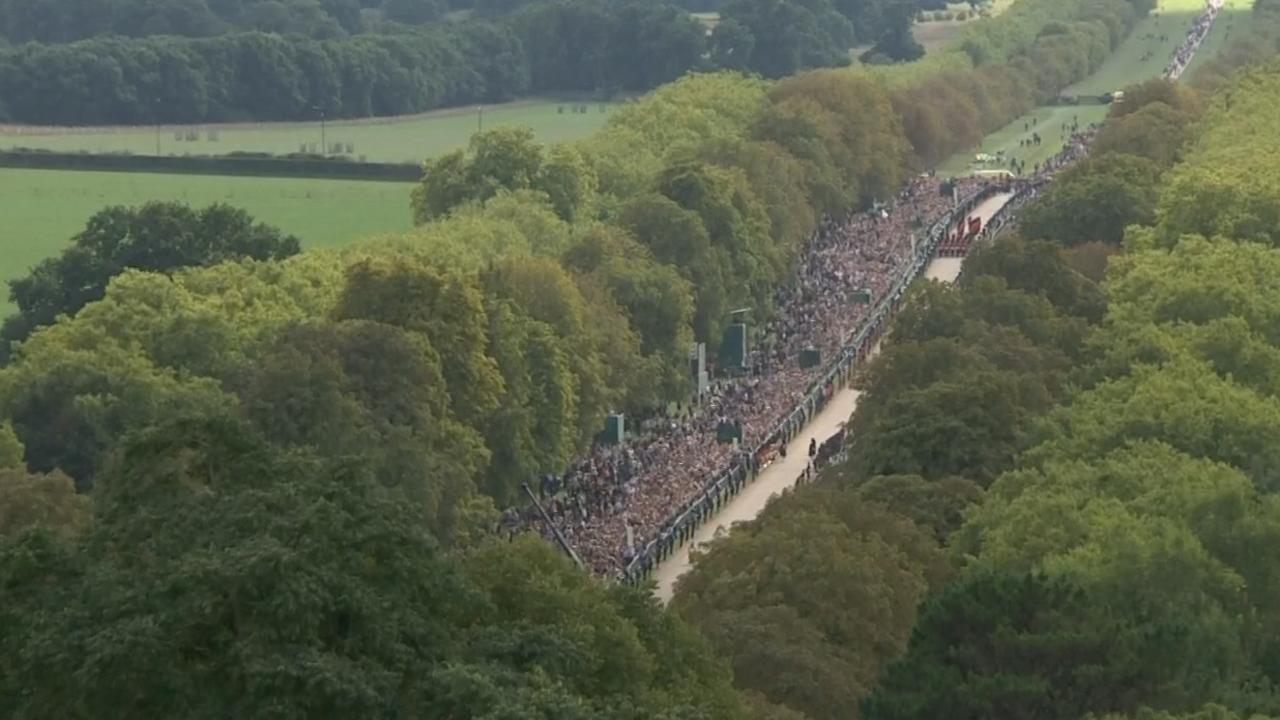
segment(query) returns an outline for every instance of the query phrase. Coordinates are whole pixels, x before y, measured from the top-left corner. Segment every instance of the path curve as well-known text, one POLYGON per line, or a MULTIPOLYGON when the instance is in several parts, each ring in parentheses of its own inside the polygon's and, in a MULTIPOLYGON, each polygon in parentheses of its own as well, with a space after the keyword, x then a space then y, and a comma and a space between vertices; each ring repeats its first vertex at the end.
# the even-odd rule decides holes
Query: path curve
MULTIPOLYGON (((693 540, 683 545, 655 568, 652 577, 657 583, 657 595, 664 604, 672 598, 676 580, 691 568, 690 555, 692 549, 715 538, 719 533, 728 532, 733 524, 753 519, 763 510, 771 499, 796 483, 808 464, 807 450, 811 438, 820 444, 839 430, 853 414, 860 392, 848 387, 838 389, 821 411, 805 426, 787 446, 786 458, 780 457, 758 474, 755 479, 724 505, 718 513, 701 524, 695 532, 693 540)), ((963 260, 959 258, 934 258, 924 270, 925 278, 951 283, 958 277, 963 260)), ((984 226, 991 217, 1010 200, 1012 194, 997 194, 979 204, 973 214, 982 218, 984 226)), ((870 357, 879 353, 878 344, 870 351, 870 357)))

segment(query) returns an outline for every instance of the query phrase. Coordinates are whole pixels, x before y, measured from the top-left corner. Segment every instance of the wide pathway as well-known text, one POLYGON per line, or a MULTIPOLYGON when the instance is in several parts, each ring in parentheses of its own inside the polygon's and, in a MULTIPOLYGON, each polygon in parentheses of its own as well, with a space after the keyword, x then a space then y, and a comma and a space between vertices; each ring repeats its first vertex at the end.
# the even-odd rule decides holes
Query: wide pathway
MULTIPOLYGON (((691 568, 690 552, 694 547, 711 540, 719 533, 728 532, 734 523, 751 520, 759 514, 773 497, 794 486, 808 464, 808 446, 811 439, 821 443, 836 433, 854 413, 860 392, 845 386, 839 389, 823 409, 811 420, 788 446, 786 458, 778 457, 738 494, 726 503, 719 512, 696 530, 693 540, 678 549, 655 569, 652 577, 656 580, 658 597, 664 602, 670 601, 677 579, 691 568)), ((950 283, 958 277, 962 262, 961 258, 934 258, 926 268, 925 277, 950 283)), ((974 211, 985 223, 1010 199, 1011 194, 1000 194, 986 200, 974 211)), ((873 357, 879 350, 878 344, 870 353, 873 357)))

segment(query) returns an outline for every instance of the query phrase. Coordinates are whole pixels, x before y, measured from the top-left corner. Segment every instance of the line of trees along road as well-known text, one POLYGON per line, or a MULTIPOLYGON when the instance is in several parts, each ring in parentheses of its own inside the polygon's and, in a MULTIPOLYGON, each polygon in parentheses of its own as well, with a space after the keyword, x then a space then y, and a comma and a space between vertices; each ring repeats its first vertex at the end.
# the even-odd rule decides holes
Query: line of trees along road
MULTIPOLYGON (((762 319, 822 214, 839 215, 893 194, 926 153, 964 138, 901 122, 911 82, 888 86, 869 73, 820 70, 775 82, 729 73, 688 76, 615 113, 603 132, 580 142, 543 148, 522 131, 495 129, 429 166, 412 202, 418 230, 338 252, 292 253, 292 244, 240 217, 225 220, 253 240, 223 248, 200 233, 166 232, 180 213, 172 208, 105 212, 61 255, 18 282, 20 318, 4 330, 16 343, 0 383, 0 715, 7 717, 124 717, 326 716, 445 718, 783 718, 787 709, 856 708, 858 696, 818 689, 805 702, 788 703, 745 680, 748 669, 641 595, 596 586, 542 542, 497 543, 489 537, 499 508, 519 499, 519 483, 580 458, 611 408, 636 418, 687 396, 686 356, 691 340, 718 341, 727 310, 751 306, 762 319), (747 699, 731 686, 731 671, 715 652, 732 660, 747 699)), ((901 611, 883 629, 822 609, 826 642, 844 644, 847 669, 820 676, 867 691, 910 632, 911 607, 951 573, 933 537, 955 521, 941 502, 934 530, 857 506, 834 522, 879 529, 853 552, 833 547, 830 557, 903 578, 903 588, 860 587, 833 576, 832 597, 901 611), (857 655, 860 632, 873 633, 874 658, 857 655), (909 547, 888 559, 862 551, 909 547)), ((988 82, 991 95, 969 97, 978 126, 1001 125, 1057 79, 1088 71, 1091 60, 1048 74, 1040 63, 1084 56, 1112 18, 1138 17, 1126 0, 1024 0, 990 24, 1008 23, 1007 43, 986 63, 948 75, 955 82, 988 82), (1025 30, 1036 12, 1045 18, 1039 34, 1025 30), (1005 87, 1024 87, 1014 99, 996 94, 1005 87)), ((1090 318, 1089 286, 1065 285, 1080 306, 993 292, 989 335, 999 337, 1008 314, 1067 343, 1090 318)), ((1007 356, 972 359, 1021 373, 985 372, 1019 382, 1008 402, 1013 420, 1039 412, 1062 388, 1033 380, 1064 362, 1052 352, 1009 340, 1007 356)), ((758 614, 762 650, 818 637, 803 617, 780 629, 758 614)), ((942 113, 955 96, 919 97, 942 113)), ((796 574, 833 569, 794 564, 796 574)))
POLYGON ((315 3, 299 23, 257 23, 269 5, 301 12, 306 3, 257 2, 200 9, 203 3, 157 4, 139 8, 128 2, 104 3, 97 13, 69 11, 73 3, 8 0, 0 5, 0 27, 17 43, 0 51, 0 121, 69 125, 303 119, 397 115, 480 102, 493 103, 537 93, 613 93, 646 91, 691 71, 729 67, 778 78, 811 67, 848 65, 850 46, 881 39, 884 59, 914 59, 923 51, 909 39, 914 4, 897 0, 836 4, 826 0, 738 0, 723 9, 723 21, 709 39, 704 26, 679 7, 663 3, 554 0, 479 11, 467 19, 443 20, 434 12, 407 23, 385 22, 364 29, 359 8, 315 3), (205 20, 188 17, 174 23, 189 30, 148 30, 147 13, 198 14, 205 20), (218 12, 245 19, 243 28, 233 27, 218 12))
MULTIPOLYGON (((544 2, 540 0, 163 0, 155 2, 131 0, 0 0, 0 38, 17 45, 26 42, 63 43, 103 36, 140 37, 164 35, 184 37, 211 37, 238 32, 255 31, 304 36, 319 40, 453 23, 458 15, 496 20, 544 2)), ((874 42, 905 13, 909 16, 917 10, 917 0, 839 0, 830 4, 853 25, 858 44, 874 42)), ((685 12, 717 11, 732 16, 725 2, 717 0, 672 3, 685 12)), ((942 0, 925 0, 918 4, 930 10, 946 6, 942 0)), ((829 6, 810 0, 800 5, 808 10, 829 6)))
POLYGON ((1280 461, 1272 442, 1280 431, 1280 340, 1275 331, 1275 287, 1280 281, 1280 184, 1273 159, 1280 146, 1280 61, 1273 60, 1280 35, 1280 3, 1261 2, 1228 51, 1190 83, 1213 94, 1156 81, 1129 88, 1096 141, 1094 157, 1064 175, 1023 214, 1023 237, 1007 236, 969 257, 959 286, 923 285, 899 315, 882 355, 869 368, 849 431, 848 456, 817 483, 773 503, 758 520, 711 544, 677 586, 673 605, 734 667, 735 682, 762 717, 921 720, 928 718, 1239 718, 1280 716, 1280 606, 1276 602, 1280 564, 1270 550, 1280 535, 1280 461), (1120 188, 1136 193, 1138 207, 1113 201, 1120 188))
MULTIPOLYGON (((923 51, 910 40, 911 6, 888 0, 862 32, 857 18, 879 7, 878 3, 833 5, 827 0, 737 0, 724 8, 722 21, 709 38, 700 24, 674 5, 629 3, 607 4, 594 0, 555 0, 522 6, 509 14, 327 38, 253 31, 194 38, 154 35, 136 38, 108 36, 61 44, 26 43, 0 49, 0 120, 53 125, 133 124, 249 120, 287 120, 398 115, 469 104, 499 102, 534 93, 610 93, 646 91, 692 70, 733 69, 779 78, 807 68, 848 64, 848 48, 872 30, 880 40, 877 52, 891 59, 914 59, 923 51)), ((966 86, 939 85, 950 93, 1015 102, 1042 89, 1053 92, 1097 65, 1151 1, 1052 4, 1022 0, 1003 18, 970 26, 964 50, 938 68, 1003 67, 1015 57, 1025 56, 1026 67, 1012 68, 1019 82, 993 70, 966 86)), ((962 133, 973 118, 960 107, 962 133)), ((944 124, 939 119, 910 118, 910 122, 944 124)))

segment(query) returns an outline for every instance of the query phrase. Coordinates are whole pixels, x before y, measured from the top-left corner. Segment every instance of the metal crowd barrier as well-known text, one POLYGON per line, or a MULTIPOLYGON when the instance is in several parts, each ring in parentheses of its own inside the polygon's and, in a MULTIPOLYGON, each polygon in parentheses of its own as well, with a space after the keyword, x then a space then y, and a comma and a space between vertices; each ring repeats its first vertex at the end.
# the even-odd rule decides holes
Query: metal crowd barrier
POLYGON ((925 244, 917 247, 916 254, 889 291, 884 295, 861 325, 849 335, 839 355, 824 374, 809 386, 803 400, 755 447, 741 452, 735 460, 704 487, 702 493, 673 514, 657 537, 649 541, 626 566, 623 577, 627 583, 641 582, 658 563, 692 539, 698 526, 755 478, 755 459, 762 450, 776 443, 789 441, 827 401, 826 390, 838 380, 843 384, 854 365, 864 360, 912 283, 923 273, 949 228, 984 200, 1000 191, 997 187, 988 187, 972 194, 959 203, 944 217, 928 227, 925 244))

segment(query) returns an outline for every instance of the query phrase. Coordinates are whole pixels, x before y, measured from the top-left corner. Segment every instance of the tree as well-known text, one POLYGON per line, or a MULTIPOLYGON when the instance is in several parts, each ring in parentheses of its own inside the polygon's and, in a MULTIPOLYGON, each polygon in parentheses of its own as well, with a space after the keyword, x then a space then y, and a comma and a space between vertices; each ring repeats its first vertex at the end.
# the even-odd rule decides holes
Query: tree
POLYGON ((1049 242, 1024 240, 1018 235, 1002 235, 993 243, 981 246, 966 258, 964 281, 969 282, 984 275, 1001 278, 1009 288, 1043 296, 1061 313, 1083 318, 1092 323, 1100 322, 1105 311, 1107 300, 1095 283, 1074 271, 1061 247, 1049 242))
POLYGON ((658 261, 678 269, 693 285, 695 306, 693 325, 695 337, 702 342, 714 342, 718 339, 725 315, 730 308, 724 268, 716 262, 718 258, 713 252, 709 232, 697 213, 662 195, 651 194, 634 198, 623 207, 619 221, 658 261))
POLYGON ((10 295, 19 312, 6 320, 0 334, 6 357, 10 343, 23 341, 38 328, 51 324, 61 315, 73 315, 85 305, 102 298, 111 279, 130 268, 168 273, 185 267, 208 266, 235 259, 282 259, 299 252, 299 239, 256 221, 242 210, 218 203, 196 211, 180 203, 152 202, 135 208, 111 207, 96 213, 60 256, 43 261, 24 277, 10 281, 10 295))
POLYGON ((546 194, 558 216, 567 222, 590 212, 596 189, 596 175, 575 149, 557 146, 548 152, 534 141, 532 132, 526 128, 498 127, 473 136, 466 151, 459 150, 425 162, 422 182, 413 190, 412 201, 415 221, 420 224, 441 218, 469 202, 482 203, 505 193, 532 190, 546 194))
MULTIPOLYGON (((964 523, 964 514, 972 506, 979 505, 984 493, 977 484, 964 478, 946 477, 932 482, 916 475, 882 475, 857 486, 857 493, 865 502, 882 504, 891 511, 910 519, 923 528, 931 530, 939 542, 944 542, 964 523)), ((843 479, 838 472, 833 474, 836 480, 843 479)))
POLYGON ((1109 154, 1091 158, 1064 172, 1049 190, 1023 211, 1019 223, 1020 230, 1027 238, 1053 240, 1068 245, 1097 241, 1117 244, 1123 239, 1125 227, 1132 224, 1149 224, 1154 220, 1160 169, 1154 162, 1138 156, 1109 154))
POLYGON ((711 58, 717 67, 734 70, 746 71, 752 67, 752 57, 756 44, 756 39, 751 29, 734 17, 728 17, 721 20, 713 31, 711 38, 711 58))
POLYGON ((626 312, 630 322, 640 336, 642 351, 646 354, 662 354, 674 357, 683 354, 692 340, 690 330, 694 307, 692 284, 672 265, 657 262, 652 253, 623 231, 602 227, 587 232, 565 255, 564 262, 569 269, 597 277, 626 312))
POLYGON ((953 378, 909 390, 889 400, 866 420, 855 421, 850 450, 853 477, 865 478, 888 474, 918 474, 930 479, 953 475, 965 475, 984 485, 1012 463, 1023 442, 1022 428, 1031 414, 1019 402, 1021 394, 1018 380, 1002 373, 990 370, 965 378, 953 378))
POLYGON ((73 481, 63 473, 55 471, 49 474, 30 474, 19 468, 0 469, 0 538, 14 538, 38 528, 55 535, 73 537, 85 531, 90 523, 89 500, 76 492, 73 481))
POLYGON ((25 450, 10 425, 6 423, 0 423, 0 469, 25 468, 25 450))
POLYGON ((919 475, 930 480, 960 475, 984 486, 1010 465, 1030 440, 1031 421, 1049 411, 1063 393, 1064 377, 1074 359, 1083 354, 1084 320, 1062 316, 1046 298, 1007 288, 999 277, 986 274, 955 288, 934 284, 921 287, 895 320, 891 342, 872 364, 861 385, 865 389, 850 425, 846 466, 840 470, 859 484, 879 475, 919 475))
POLYGON ((1180 355, 1160 366, 1138 365, 1126 376, 1109 379, 1074 397, 1071 403, 1052 412, 1040 433, 1044 442, 1027 453, 1025 462, 1043 462, 1052 457, 1100 455, 1138 440, 1162 441, 1190 455, 1224 462, 1246 472, 1260 489, 1270 491, 1276 488, 1280 458, 1267 438, 1280 429, 1280 404, 1272 397, 1263 396, 1213 372, 1206 362, 1180 355))
POLYGON ((695 18, 672 4, 632 3, 623 4, 614 11, 609 44, 607 73, 610 87, 634 91, 654 88, 674 80, 701 64, 706 41, 704 26, 695 18))
POLYGON ((1238 714, 1219 704, 1208 704, 1203 709, 1193 712, 1177 714, 1143 708, 1134 713, 1127 715, 1111 714, 1103 716, 1099 720, 1125 720, 1129 717, 1133 720, 1245 720, 1250 717, 1256 720, 1266 720, 1267 716, 1257 714, 1248 716, 1238 714))
MULTIPOLYGON (((781 278, 785 262, 782 254, 769 237, 769 220, 766 209, 741 171, 694 162, 671 164, 658 177, 658 191, 684 209, 696 213, 707 233, 711 255, 717 264, 728 262, 728 267, 723 270, 728 303, 750 304, 763 316, 769 301, 769 288, 781 278)), ((724 320, 720 318, 707 318, 707 325, 724 320)))
POLYGON ((552 460, 545 465, 550 469, 567 465, 574 449, 586 446, 602 426, 604 415, 625 392, 624 382, 609 384, 601 339, 605 326, 626 326, 626 320, 617 312, 608 323, 592 323, 591 306, 572 277, 555 260, 526 258, 497 264, 484 276, 487 292, 494 296, 510 301, 531 319, 543 324, 558 341, 544 347, 540 357, 544 364, 530 366, 534 392, 544 393, 535 422, 541 430, 535 440, 552 460))
POLYGON ((879 56, 893 61, 906 62, 917 60, 925 55, 925 49, 915 38, 912 32, 914 10, 909 3, 899 2, 889 6, 888 12, 884 13, 886 26, 884 31, 870 50, 864 53, 864 59, 879 56))
POLYGON ((366 321, 345 321, 336 323, 314 323, 283 327, 269 347, 233 380, 244 414, 267 440, 310 451, 327 458, 361 458, 366 472, 383 484, 402 493, 409 506, 418 508, 426 527, 445 544, 469 533, 461 516, 475 490, 474 480, 487 460, 480 435, 452 418, 439 354, 424 335, 366 321))
MULTIPOLYGON (((1162 168, 1170 168, 1181 159, 1183 149, 1189 138, 1189 127, 1195 116, 1188 112, 1175 109, 1162 102, 1153 102, 1133 112, 1109 119, 1095 140, 1093 151, 1100 155, 1107 153, 1122 153, 1146 158, 1162 168)), ((1123 106, 1128 106, 1128 96, 1123 106)))
POLYGON ((71 476, 81 490, 90 487, 112 451, 129 434, 166 419, 226 412, 235 402, 210 378, 182 377, 158 366, 150 359, 108 342, 90 349, 67 344, 66 337, 47 332, 38 334, 24 344, 18 362, 0 372, 0 406, 26 450, 27 465, 35 472, 48 473, 59 469, 71 476))
MULTIPOLYGON (((781 105, 792 101, 806 113, 816 112, 812 122, 821 122, 825 127, 820 133, 822 143, 841 178, 841 186, 855 195, 857 207, 865 207, 877 200, 885 200, 897 192, 908 173, 910 146, 893 111, 891 99, 884 87, 871 78, 858 74, 852 75, 831 70, 820 70, 797 75, 778 82, 770 92, 770 100, 781 105)), ((792 145, 779 141, 791 151, 792 145)))
POLYGON ((597 179, 593 170, 578 151, 568 146, 556 145, 548 153, 545 162, 541 165, 535 187, 547 194, 556 213, 561 219, 570 222, 581 217, 589 216, 596 191, 597 179))
POLYGON ((1160 653, 1165 638, 1177 632, 1176 627, 1151 626, 1092 603, 1088 595, 1070 582, 1036 573, 1026 574, 977 570, 968 573, 925 603, 905 655, 890 666, 875 692, 862 707, 862 717, 875 720, 939 718, 974 719, 990 717, 993 712, 1005 718, 1079 718, 1089 712, 1127 711, 1152 689, 1176 680, 1160 653))
POLYGON ((732 22, 721 36, 719 26, 712 34, 717 59, 729 61, 728 67, 747 69, 769 78, 783 77, 808 68, 848 65, 848 49, 854 45, 854 29, 847 19, 838 13, 828 0, 732 0, 720 10, 722 18, 732 22))
POLYGON ((603 3, 592 0, 557 0, 553 2, 531 3, 512 16, 511 21, 519 36, 529 64, 532 91, 591 92, 607 88, 606 76, 613 17, 608 7, 603 3))
POLYGON ((1270 128, 1270 118, 1280 93, 1272 67, 1263 66, 1238 74, 1232 83, 1218 92, 1200 124, 1196 144, 1187 154, 1185 162, 1173 171, 1160 198, 1155 236, 1160 246, 1171 247, 1184 235, 1193 234, 1259 242, 1274 246, 1280 243, 1280 202, 1280 177, 1270 159, 1278 144, 1270 128))
POLYGON ((1069 577, 1098 601, 1133 604, 1144 618, 1181 625, 1187 633, 1181 643, 1168 645, 1168 667, 1187 668, 1180 692, 1211 698, 1216 688, 1202 684, 1244 674, 1244 656, 1261 657, 1278 639, 1280 605, 1274 600, 1280 569, 1263 550, 1280 536, 1280 506, 1274 497, 1262 496, 1244 473, 1221 463, 1196 458, 1157 442, 1139 441, 1099 457, 1050 461, 1039 467, 1009 472, 992 486, 983 505, 971 513, 965 528, 953 537, 958 550, 978 558, 974 564, 1016 571, 1043 570, 1069 577))
POLYGON ((1113 104, 1108 111, 1108 120, 1119 120, 1129 115, 1139 113, 1157 104, 1180 112, 1196 115, 1203 111, 1201 96, 1177 82, 1160 77, 1151 79, 1126 87, 1123 102, 1113 104))
POLYGON ((100 488, 92 534, 76 552, 83 553, 83 567, 68 578, 64 604, 24 608, 35 621, 21 635, 5 637, 5 655, 20 651, 28 662, 13 679, 25 692, 6 695, 7 714, 89 717, 91 708, 112 707, 118 713, 258 716, 272 708, 286 708, 295 717, 314 717, 340 708, 345 715, 362 717, 421 708, 421 678, 454 638, 449 622, 474 596, 446 561, 411 509, 392 500, 359 468, 277 456, 239 424, 216 420, 166 426, 138 437, 100 488), (142 541, 150 548, 144 557, 135 550, 142 541))
POLYGON ((932 582, 941 582, 947 573, 936 543, 911 521, 860 501, 852 492, 815 489, 778 502, 757 520, 713 541, 706 550, 695 552, 693 569, 678 582, 672 607, 705 633, 717 652, 730 660, 738 688, 761 694, 769 703, 784 706, 815 718, 856 716, 858 702, 869 690, 881 667, 902 650, 914 618, 916 605, 932 582))
POLYGON ((462 277, 435 268, 423 261, 412 257, 391 255, 359 262, 350 266, 337 313, 339 319, 366 319, 424 334, 432 347, 448 349, 441 356, 441 370, 453 414, 471 428, 480 428, 499 403, 502 381, 495 364, 486 354, 486 320, 482 295, 479 289, 462 277))

